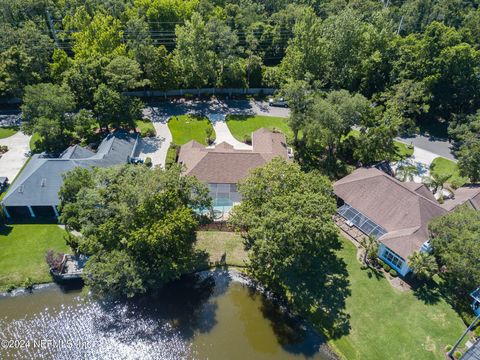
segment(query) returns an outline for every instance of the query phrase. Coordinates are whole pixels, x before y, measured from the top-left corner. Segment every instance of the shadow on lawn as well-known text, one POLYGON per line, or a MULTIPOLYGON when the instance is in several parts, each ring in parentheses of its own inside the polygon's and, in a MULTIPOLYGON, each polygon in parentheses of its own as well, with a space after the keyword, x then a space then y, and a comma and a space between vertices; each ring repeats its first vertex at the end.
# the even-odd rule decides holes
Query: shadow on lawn
POLYGON ((426 282, 417 282, 418 283, 411 284, 412 289, 415 297, 420 300, 429 305, 433 305, 438 303, 442 299, 442 294, 438 286, 439 285, 432 281, 426 282))
POLYGON ((0 226, 0 236, 7 236, 12 232, 13 228, 14 227, 5 224, 0 226))

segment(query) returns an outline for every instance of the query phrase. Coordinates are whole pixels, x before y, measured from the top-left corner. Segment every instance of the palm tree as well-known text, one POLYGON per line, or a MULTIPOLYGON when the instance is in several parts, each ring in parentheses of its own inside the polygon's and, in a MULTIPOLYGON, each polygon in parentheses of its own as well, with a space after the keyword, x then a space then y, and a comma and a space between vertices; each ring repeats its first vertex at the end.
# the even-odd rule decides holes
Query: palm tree
POLYGON ((423 280, 430 279, 438 270, 437 264, 435 260, 434 256, 433 256, 426 252, 416 252, 408 258, 408 264, 412 271, 414 275, 418 278, 423 280))
POLYGON ((365 265, 367 265, 369 260, 376 258, 378 251, 378 243, 375 237, 373 236, 369 236, 364 238, 360 242, 364 249, 365 249, 364 254, 363 261, 365 265))
POLYGON ((402 164, 397 168, 396 173, 396 177, 400 180, 405 182, 406 181, 413 181, 415 175, 419 175, 418 170, 416 166, 412 164, 402 164))
MULTIPOLYGON (((446 182, 451 178, 451 175, 447 174, 431 174, 430 177, 424 177, 422 180, 423 183, 432 190, 435 195, 439 190, 443 190, 445 187, 446 182)), ((452 191, 448 189, 447 189, 445 190, 452 191)))

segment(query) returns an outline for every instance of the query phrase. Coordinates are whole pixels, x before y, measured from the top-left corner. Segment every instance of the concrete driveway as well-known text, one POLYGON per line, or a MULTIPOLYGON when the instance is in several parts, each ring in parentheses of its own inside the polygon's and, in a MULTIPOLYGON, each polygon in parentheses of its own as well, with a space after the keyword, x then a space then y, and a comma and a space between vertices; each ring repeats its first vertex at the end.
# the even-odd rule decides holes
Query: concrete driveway
POLYGON ((422 149, 418 147, 414 147, 413 155, 409 158, 392 165, 392 169, 395 171, 399 166, 403 164, 410 165, 414 165, 417 169, 418 175, 415 175, 413 179, 414 182, 421 183, 424 177, 429 177, 430 173, 429 169, 434 159, 440 157, 434 153, 427 150, 422 149))
POLYGON ((27 160, 29 156, 30 147, 29 144, 31 136, 26 135, 21 132, 19 132, 7 138, 0 139, 0 145, 4 145, 8 146, 9 151, 1 156, 0 161, 0 176, 4 176, 8 177, 10 183, 13 181, 27 160))
POLYGON ((241 150, 252 150, 252 146, 239 141, 234 137, 229 129, 225 120, 226 119, 225 114, 212 113, 208 113, 207 116, 212 124, 215 131, 216 135, 215 145, 225 142, 231 145, 236 149, 241 150))
POLYGON ((143 112, 144 117, 152 121, 152 123, 156 131, 156 136, 143 138, 141 139, 139 156, 142 158, 151 157, 153 166, 158 166, 165 168, 166 159, 168 150, 172 141, 172 136, 168 126, 168 121, 169 117, 163 116, 158 113, 155 108, 146 108, 143 112))

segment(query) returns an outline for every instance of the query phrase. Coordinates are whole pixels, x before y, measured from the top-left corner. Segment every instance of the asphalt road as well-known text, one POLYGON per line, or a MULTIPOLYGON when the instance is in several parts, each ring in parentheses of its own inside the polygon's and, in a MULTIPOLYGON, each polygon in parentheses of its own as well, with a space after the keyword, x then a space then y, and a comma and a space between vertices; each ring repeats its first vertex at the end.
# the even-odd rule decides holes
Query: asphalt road
POLYGON ((250 100, 215 100, 205 101, 183 100, 179 100, 171 102, 149 103, 145 104, 151 108, 155 108, 155 113, 161 118, 186 114, 203 114, 205 115, 214 113, 219 114, 236 114, 261 115, 283 117, 288 117, 290 111, 288 108, 274 107, 269 107, 268 102, 262 101, 250 100))
MULTIPOLYGON (((243 114, 288 117, 290 112, 289 108, 274 107, 270 107, 266 101, 246 100, 213 100, 207 101, 185 100, 176 100, 176 101, 153 103, 147 103, 147 109, 153 110, 152 121, 160 121, 171 116, 180 115, 190 113, 205 114, 205 115, 214 113, 221 114, 243 114)), ((455 161, 455 157, 452 153, 452 144, 443 139, 438 139, 420 135, 413 137, 403 137, 397 139, 404 142, 446 158, 455 161)), ((19 111, 0 110, 0 125, 3 121, 8 122, 18 120, 19 115, 19 111)))
POLYGON ((401 141, 409 144, 413 144, 414 146, 419 148, 430 152, 453 161, 457 161, 456 160, 452 152, 453 144, 443 139, 434 138, 422 135, 417 135, 413 137, 402 137, 397 139, 401 141))

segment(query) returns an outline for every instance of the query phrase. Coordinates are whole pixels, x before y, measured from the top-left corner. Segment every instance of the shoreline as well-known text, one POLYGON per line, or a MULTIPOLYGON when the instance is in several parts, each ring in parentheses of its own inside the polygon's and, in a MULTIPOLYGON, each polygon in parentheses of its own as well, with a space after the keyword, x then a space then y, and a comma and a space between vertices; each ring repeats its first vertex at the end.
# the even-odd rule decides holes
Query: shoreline
MULTIPOLYGON (((217 282, 220 280, 224 283, 220 286, 227 286, 231 282, 237 282, 256 291, 264 296, 270 301, 274 303, 280 310, 284 314, 298 323, 303 328, 309 328, 325 341, 319 347, 319 351, 329 355, 330 360, 339 360, 343 358, 338 350, 331 344, 329 339, 315 328, 307 319, 297 314, 275 296, 275 294, 267 290, 261 285, 257 283, 246 275, 240 266, 226 266, 214 266, 209 269, 205 269, 183 274, 182 276, 194 275, 199 277, 199 280, 203 280, 209 277, 213 277, 217 282), (229 278, 224 278, 227 272, 229 278)), ((58 288, 62 291, 74 291, 79 290, 80 295, 84 286, 64 290, 61 285, 54 282, 35 284, 31 290, 23 288, 17 288, 9 292, 0 292, 0 300, 7 298, 12 298, 32 295, 58 288)))

